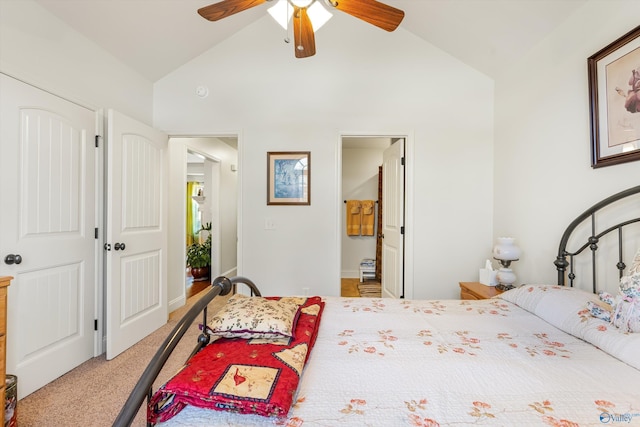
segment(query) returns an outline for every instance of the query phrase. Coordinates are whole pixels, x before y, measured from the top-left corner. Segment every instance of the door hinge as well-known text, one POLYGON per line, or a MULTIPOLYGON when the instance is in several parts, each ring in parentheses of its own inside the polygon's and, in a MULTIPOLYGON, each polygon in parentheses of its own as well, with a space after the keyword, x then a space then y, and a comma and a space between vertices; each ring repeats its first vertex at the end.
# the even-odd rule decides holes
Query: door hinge
POLYGON ((401 226, 400 230, 400 234, 404 235, 405 231, 405 227, 403 226, 401 226))
POLYGON ((94 235, 95 239, 98 239, 99 237, 99 232, 97 226, 94 230, 94 235))
POLYGON ((94 319, 94 331, 98 331, 98 319, 94 319))
POLYGON ((405 157, 403 157, 405 156, 401 157, 401 165, 404 166, 405 164, 405 157))
POLYGON ((99 138, 101 138, 101 136, 99 135, 95 135, 95 147, 98 148, 99 146, 99 138))

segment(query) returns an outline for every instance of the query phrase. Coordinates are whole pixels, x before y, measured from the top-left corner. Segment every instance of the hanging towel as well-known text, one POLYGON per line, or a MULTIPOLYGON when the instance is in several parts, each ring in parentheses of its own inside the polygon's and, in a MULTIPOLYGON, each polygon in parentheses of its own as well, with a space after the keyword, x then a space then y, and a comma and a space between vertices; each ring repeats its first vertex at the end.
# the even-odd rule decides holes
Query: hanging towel
POLYGON ((351 236, 355 236, 360 235, 361 229, 361 202, 358 200, 347 200, 346 207, 346 227, 347 235, 351 236))
POLYGON ((375 200, 364 200, 361 202, 362 208, 361 233, 364 236, 374 236, 375 212, 375 200))

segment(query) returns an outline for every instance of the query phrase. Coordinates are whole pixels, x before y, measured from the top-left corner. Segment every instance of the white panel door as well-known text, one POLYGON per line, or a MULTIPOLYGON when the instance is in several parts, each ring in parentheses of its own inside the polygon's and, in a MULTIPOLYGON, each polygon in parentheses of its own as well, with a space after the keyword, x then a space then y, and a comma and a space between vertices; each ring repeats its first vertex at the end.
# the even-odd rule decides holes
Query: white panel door
POLYGON ((94 112, 4 75, 0 74, 0 221, 0 276, 9 275, 15 277, 9 289, 7 351, 7 372, 19 376, 19 399, 27 395, 94 356, 96 304, 96 272, 97 245, 94 233, 96 225, 96 150, 95 146, 96 116, 94 112), (12 262, 4 259, 9 255, 21 258, 12 262))
POLYGON ((107 149, 107 227, 105 272, 106 272, 107 359, 111 359, 166 323, 168 317, 167 300, 167 190, 168 186, 167 153, 168 136, 115 111, 109 109, 108 116, 107 149))
POLYGON ((404 167, 403 163, 404 151, 404 139, 395 142, 383 152, 383 173, 382 185, 383 189, 382 230, 382 275, 381 279, 382 291, 382 297, 403 298, 404 254, 403 228, 404 224, 404 167))

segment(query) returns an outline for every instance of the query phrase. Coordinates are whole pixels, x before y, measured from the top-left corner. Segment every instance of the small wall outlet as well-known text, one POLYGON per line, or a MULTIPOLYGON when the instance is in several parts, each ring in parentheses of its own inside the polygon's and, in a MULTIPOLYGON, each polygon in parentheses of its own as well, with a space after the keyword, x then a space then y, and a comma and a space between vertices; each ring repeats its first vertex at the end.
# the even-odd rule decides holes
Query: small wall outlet
POLYGON ((275 230, 276 227, 275 224, 274 220, 271 218, 265 218, 265 224, 264 229, 267 230, 275 230))
POLYGON ((304 287, 302 288, 303 294, 304 296, 308 296, 309 294, 310 288, 306 287, 304 287))

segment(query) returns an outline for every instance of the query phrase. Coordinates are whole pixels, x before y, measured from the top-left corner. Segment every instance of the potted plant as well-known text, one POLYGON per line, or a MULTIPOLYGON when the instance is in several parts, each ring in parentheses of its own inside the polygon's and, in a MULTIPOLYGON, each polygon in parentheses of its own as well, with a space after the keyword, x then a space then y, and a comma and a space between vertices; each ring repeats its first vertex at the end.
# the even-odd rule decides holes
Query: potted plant
POLYGON ((207 237, 203 243, 195 242, 187 248, 187 255, 186 264, 190 267, 192 276, 195 281, 203 281, 208 279, 211 261, 211 223, 208 223, 200 227, 202 228, 195 234, 198 234, 203 231, 208 231, 209 233, 207 237))

